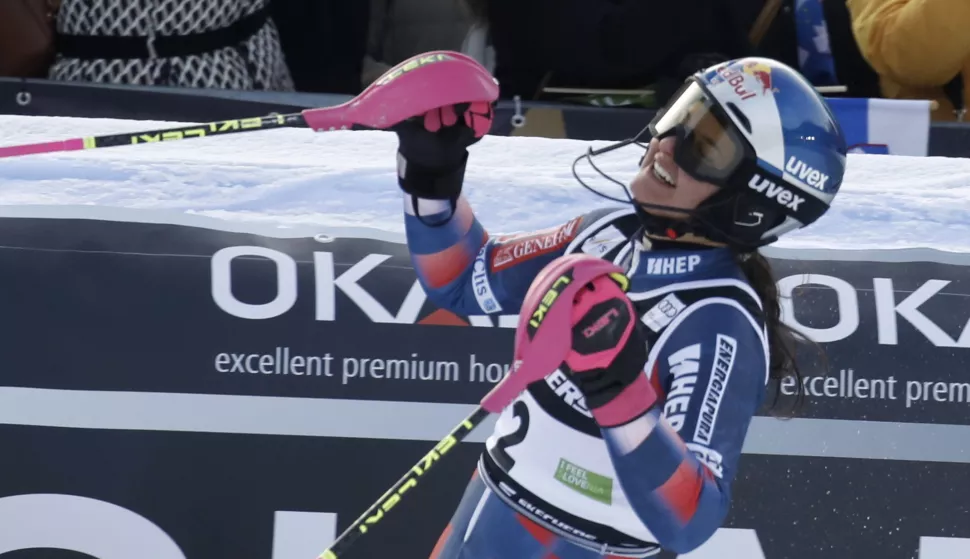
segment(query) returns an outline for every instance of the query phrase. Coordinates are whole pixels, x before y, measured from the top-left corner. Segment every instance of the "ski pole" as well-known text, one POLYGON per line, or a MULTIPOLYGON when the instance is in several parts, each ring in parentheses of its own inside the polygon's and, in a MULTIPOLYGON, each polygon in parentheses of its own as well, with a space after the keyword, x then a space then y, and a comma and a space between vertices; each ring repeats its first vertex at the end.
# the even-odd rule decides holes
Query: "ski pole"
POLYGON ((598 276, 608 274, 627 291, 629 282, 621 269, 609 262, 584 254, 574 254, 559 258, 548 265, 549 275, 540 274, 530 288, 525 300, 531 310, 521 312, 516 331, 516 346, 512 369, 480 402, 476 409, 454 428, 426 454, 401 478, 345 530, 333 542, 317 559, 338 559, 357 540, 379 524, 384 518, 455 445, 463 440, 492 413, 498 414, 532 383, 540 381, 562 364, 571 348, 571 305, 555 305, 556 301, 573 301, 578 291, 598 276))
POLYGON ((76 151, 130 145, 158 143, 278 128, 310 128, 316 131, 349 130, 385 130, 407 119, 447 105, 477 102, 494 102, 498 97, 498 83, 484 67, 468 56, 453 51, 433 51, 417 55, 393 67, 354 98, 337 106, 307 109, 297 113, 227 120, 174 128, 112 134, 0 147, 0 159, 35 154, 76 151))
POLYGON ((402 477, 344 531, 335 540, 328 549, 318 556, 318 559, 337 559, 361 537, 378 524, 408 493, 412 489, 418 485, 424 475, 429 471, 455 446, 464 439, 492 413, 478 405, 475 410, 451 430, 449 434, 439 442, 427 453, 402 477))

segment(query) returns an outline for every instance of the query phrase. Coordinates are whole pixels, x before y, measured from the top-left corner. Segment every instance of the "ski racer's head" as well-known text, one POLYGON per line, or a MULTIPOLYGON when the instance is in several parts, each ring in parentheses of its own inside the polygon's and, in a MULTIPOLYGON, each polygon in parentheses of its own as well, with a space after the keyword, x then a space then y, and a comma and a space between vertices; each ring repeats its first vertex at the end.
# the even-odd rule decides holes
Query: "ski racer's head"
POLYGON ((635 178, 630 183, 630 192, 642 210, 649 235, 674 238, 691 234, 747 252, 773 242, 783 234, 813 223, 827 211, 843 180, 846 163, 846 138, 826 102, 800 73, 778 61, 761 58, 746 58, 716 65, 692 75, 647 127, 652 137, 635 178))
MULTIPOLYGON (((654 250, 666 246, 656 239, 699 242, 730 247, 745 278, 759 296, 768 333, 770 377, 777 382, 787 378, 795 379, 796 405, 802 401, 802 378, 795 357, 795 343, 805 338, 781 321, 779 294, 769 261, 756 250, 786 233, 811 224, 826 212, 842 184, 846 163, 846 142, 842 131, 824 99, 807 80, 791 67, 770 59, 746 58, 716 65, 692 75, 639 136, 589 152, 584 156, 597 171, 591 157, 633 143, 642 146, 639 138, 649 132, 651 140, 626 193, 628 201, 612 197, 587 185, 573 172, 584 186, 606 198, 634 203, 654 250)), ((623 184, 600 171, 603 176, 617 184, 623 184)), ((774 390, 776 403, 782 391, 774 390)))

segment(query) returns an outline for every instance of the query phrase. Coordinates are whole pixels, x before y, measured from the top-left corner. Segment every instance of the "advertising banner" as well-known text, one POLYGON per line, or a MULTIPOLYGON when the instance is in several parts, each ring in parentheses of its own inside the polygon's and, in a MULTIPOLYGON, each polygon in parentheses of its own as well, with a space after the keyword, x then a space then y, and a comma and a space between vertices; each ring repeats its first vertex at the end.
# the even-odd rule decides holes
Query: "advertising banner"
MULTIPOLYGON (((516 316, 462 317, 434 307, 417 282, 404 243, 383 237, 272 234, 243 226, 221 229, 182 224, 79 219, 4 218, 0 221, 3 319, 0 421, 4 474, 0 478, 0 554, 30 549, 62 549, 100 559, 206 559, 211 558, 312 559, 461 419, 508 370, 516 316)), ((785 251, 766 251, 774 266, 788 324, 812 336, 825 352, 827 374, 810 351, 804 357, 805 406, 794 419, 778 419, 765 409, 751 426, 726 528, 687 558, 815 559, 823 557, 954 559, 970 556, 970 515, 961 489, 970 483, 970 298, 970 269, 961 255, 928 251, 785 251)), ((491 426, 491 421, 453 451, 380 528, 382 534, 363 537, 346 557, 427 557, 456 505, 491 426)), ((783 409, 794 393, 795 382, 780 386, 783 409)))
POLYGON ((931 100, 845 98, 828 98, 827 100, 845 134, 850 153, 887 154, 913 156, 924 156, 928 154, 931 125, 931 100))

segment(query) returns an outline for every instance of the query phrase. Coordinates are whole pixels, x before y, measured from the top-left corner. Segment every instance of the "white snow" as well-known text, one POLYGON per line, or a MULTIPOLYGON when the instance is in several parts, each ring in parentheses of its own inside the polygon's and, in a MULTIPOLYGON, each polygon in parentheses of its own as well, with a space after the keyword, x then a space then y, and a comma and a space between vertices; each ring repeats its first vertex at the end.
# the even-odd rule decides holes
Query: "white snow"
MULTIPOLYGON (((178 217, 193 214, 284 230, 321 232, 346 227, 369 227, 397 236, 402 232, 401 197, 395 179, 396 136, 383 132, 316 132, 290 128, 168 143, 0 159, 0 214, 5 215, 48 215, 53 206, 64 212, 83 206, 102 214, 113 209, 139 210, 146 215, 178 217)), ((777 242, 778 247, 857 249, 924 248, 970 252, 970 159, 861 155, 850 155, 848 175, 831 211, 818 222, 777 242)), ((480 220, 493 234, 539 228, 562 222, 592 208, 616 204, 584 190, 571 175, 571 163, 589 147, 608 143, 512 137, 488 137, 472 148, 464 189, 480 220)), ((183 123, 64 118, 0 116, 0 146, 178 126, 183 123)), ((599 166, 624 182, 632 176, 641 152, 632 146, 595 159, 599 166)), ((617 197, 624 197, 620 188, 598 177, 585 161, 578 166, 581 176, 617 197)))

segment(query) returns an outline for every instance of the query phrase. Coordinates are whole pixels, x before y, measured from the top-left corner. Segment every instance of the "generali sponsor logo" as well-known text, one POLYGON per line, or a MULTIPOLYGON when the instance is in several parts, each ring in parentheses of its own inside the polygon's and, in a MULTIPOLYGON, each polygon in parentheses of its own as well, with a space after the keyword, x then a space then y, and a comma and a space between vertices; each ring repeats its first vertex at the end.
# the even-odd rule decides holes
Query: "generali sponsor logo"
MULTIPOLYGON (((459 316, 432 305, 412 272, 405 295, 389 296, 385 293, 371 293, 375 282, 366 278, 379 271, 392 256, 385 254, 364 254, 356 262, 336 268, 332 252, 314 252, 312 258, 312 277, 302 276, 298 279, 296 262, 290 255, 276 250, 254 246, 238 246, 219 250, 211 259, 211 297, 220 309, 237 318, 249 320, 267 320, 292 312, 298 305, 311 307, 314 321, 336 321, 346 313, 359 313, 375 323, 515 328, 519 317, 513 314, 459 316), (232 290, 235 275, 245 273, 232 269, 234 259, 260 257, 272 262, 275 269, 270 272, 276 278, 275 293, 270 293, 263 302, 240 301, 232 290), (298 281, 312 282, 311 289, 304 286, 300 292, 308 294, 298 299, 298 281), (338 297, 345 297, 353 305, 341 305, 339 314, 337 306, 338 297)), ((861 331, 860 317, 863 312, 874 313, 876 338, 880 345, 899 345, 899 328, 913 329, 934 346, 970 349, 970 306, 962 305, 963 299, 949 307, 950 314, 959 316, 962 327, 944 329, 923 311, 952 283, 946 280, 931 279, 897 288, 892 278, 878 277, 863 281, 858 289, 836 275, 799 273, 778 279, 783 321, 816 341, 824 344, 846 339, 861 331), (819 311, 799 305, 809 305, 798 293, 804 288, 825 290, 834 295, 834 305, 826 308, 824 325, 803 323, 808 316, 818 315, 819 311), (860 298, 860 291, 868 295, 860 298)), ((393 293, 402 293, 405 289, 393 289, 393 293)))
POLYGON ((576 236, 582 218, 576 218, 559 227, 523 235, 503 236, 496 239, 492 255, 491 264, 492 271, 499 271, 520 262, 551 252, 568 244, 576 236))

